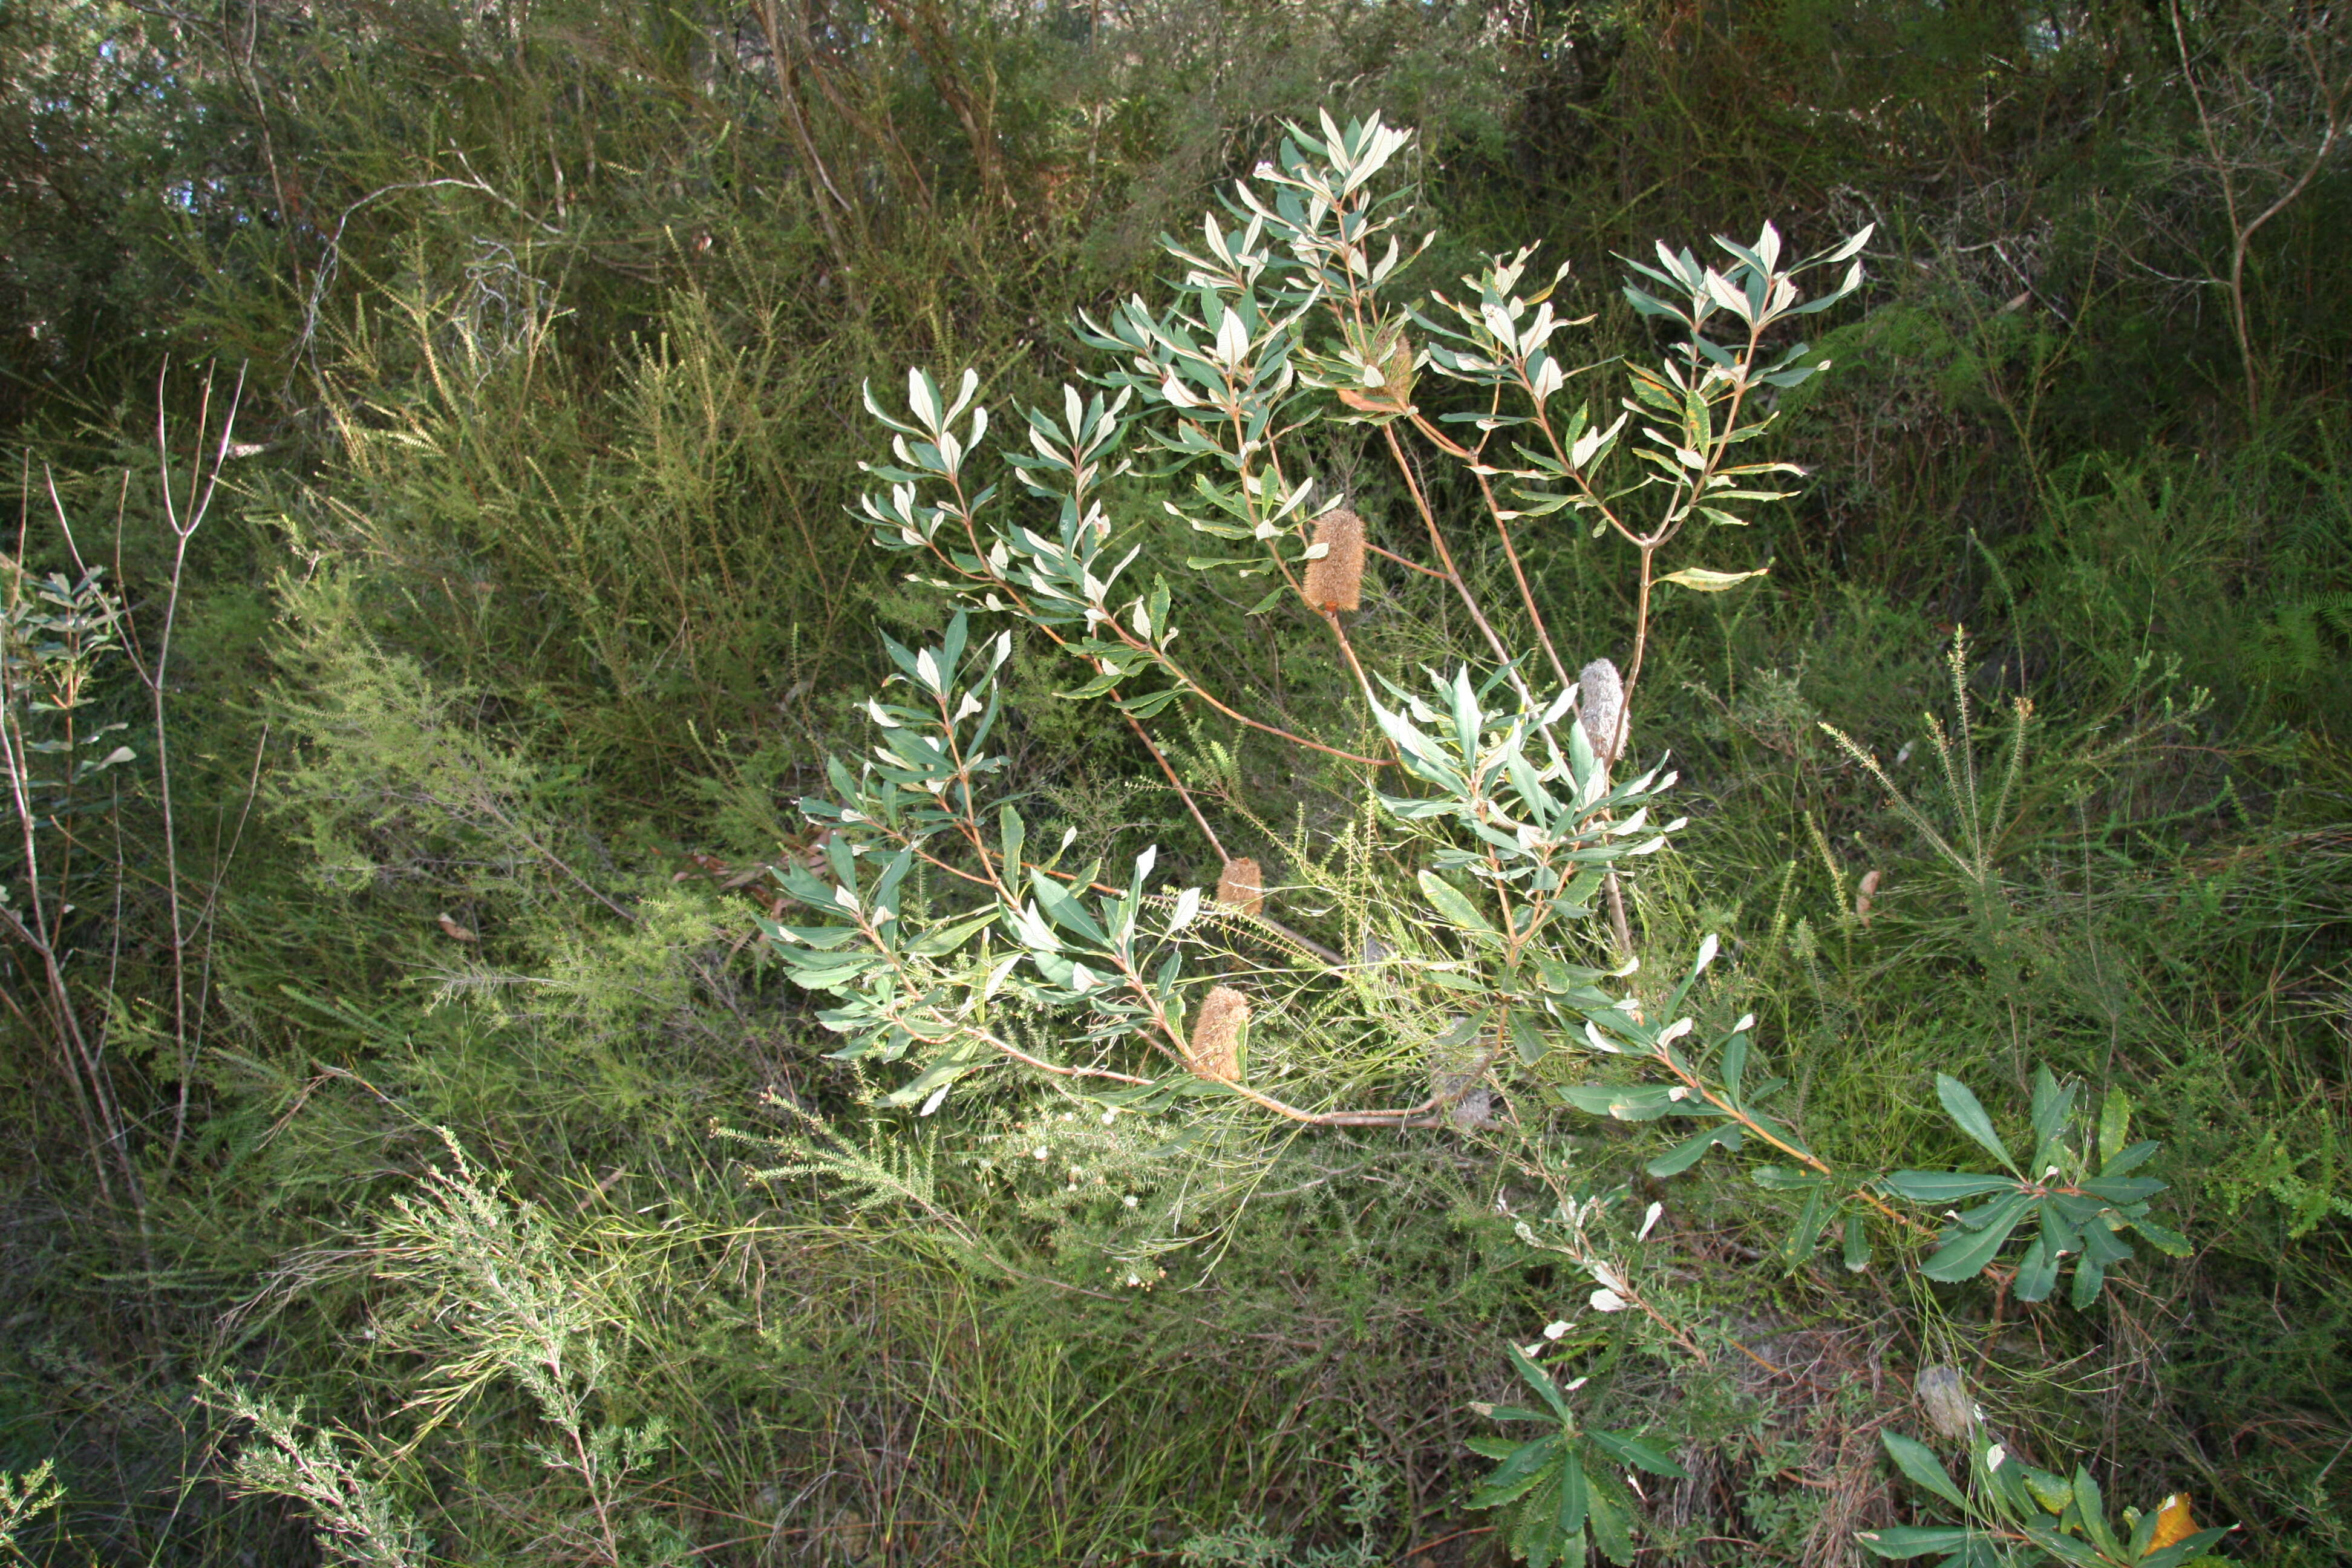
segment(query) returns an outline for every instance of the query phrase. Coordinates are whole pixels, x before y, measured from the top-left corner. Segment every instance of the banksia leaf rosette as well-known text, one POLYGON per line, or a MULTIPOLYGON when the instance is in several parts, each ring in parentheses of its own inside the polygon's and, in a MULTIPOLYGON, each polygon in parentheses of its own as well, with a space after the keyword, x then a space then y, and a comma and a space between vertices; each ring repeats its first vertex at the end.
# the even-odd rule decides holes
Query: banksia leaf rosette
POLYGON ((1365 554, 1365 536, 1362 518, 1352 510, 1340 507, 1318 519, 1313 544, 1325 547, 1325 554, 1307 563, 1301 589, 1309 607, 1319 613, 1359 610, 1365 554))
POLYGON ((1410 413, 1417 352, 1400 323, 1391 325, 1364 339, 1357 337, 1361 346, 1356 353, 1365 369, 1365 385, 1338 387, 1339 399, 1348 408, 1368 415, 1394 416, 1410 413))
POLYGON ((1245 994, 1232 986, 1219 985, 1211 990, 1201 1004, 1195 1016, 1187 1050, 1188 1066, 1202 1078, 1226 1082, 1238 1081, 1240 1075, 1240 1037, 1251 1016, 1245 994))
POLYGON ((1264 879, 1258 862, 1248 857, 1225 861, 1215 894, 1218 904, 1244 914, 1255 915, 1263 910, 1265 902, 1264 879))

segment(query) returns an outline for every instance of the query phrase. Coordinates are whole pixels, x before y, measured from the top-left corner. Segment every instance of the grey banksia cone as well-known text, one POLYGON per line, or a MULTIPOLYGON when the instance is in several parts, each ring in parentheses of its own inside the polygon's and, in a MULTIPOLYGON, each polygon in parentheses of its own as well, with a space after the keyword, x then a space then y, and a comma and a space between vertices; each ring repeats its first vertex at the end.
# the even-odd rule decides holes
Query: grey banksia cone
POLYGON ((1604 760, 1612 759, 1618 743, 1618 731, 1623 708, 1623 688, 1620 672, 1612 660, 1604 658, 1590 662, 1579 673, 1579 720, 1595 752, 1604 760))

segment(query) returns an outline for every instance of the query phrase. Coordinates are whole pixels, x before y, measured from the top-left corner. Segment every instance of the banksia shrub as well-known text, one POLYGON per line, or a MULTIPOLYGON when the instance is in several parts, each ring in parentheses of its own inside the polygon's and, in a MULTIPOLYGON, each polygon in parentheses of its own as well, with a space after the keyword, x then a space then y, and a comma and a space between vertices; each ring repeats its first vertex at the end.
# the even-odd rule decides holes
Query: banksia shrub
POLYGON ((1265 901, 1263 875, 1258 863, 1252 858, 1241 858, 1224 862, 1216 892, 1216 902, 1244 914, 1257 914, 1262 910, 1265 901))
POLYGON ((1325 554, 1306 563, 1302 590, 1309 607, 1318 612, 1359 610, 1365 554, 1364 524, 1359 513, 1343 507, 1325 514, 1317 521, 1313 542, 1315 546, 1328 546, 1325 554))
POLYGON ((1246 995, 1234 987, 1221 984, 1212 989, 1203 999, 1195 1016, 1188 1047, 1188 1066, 1200 1077, 1226 1082, 1237 1081, 1240 1076, 1240 1034, 1251 1016, 1246 995))

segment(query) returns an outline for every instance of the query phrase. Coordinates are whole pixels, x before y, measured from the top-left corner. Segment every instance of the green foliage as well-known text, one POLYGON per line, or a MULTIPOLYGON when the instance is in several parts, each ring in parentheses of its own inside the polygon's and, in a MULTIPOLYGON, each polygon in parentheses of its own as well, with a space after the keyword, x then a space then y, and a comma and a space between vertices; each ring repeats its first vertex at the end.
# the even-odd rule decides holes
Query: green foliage
MULTIPOLYGON (((1473 1439, 1473 1450, 1501 1462, 1469 1500, 1472 1508, 1491 1509, 1515 1503, 1517 1522, 1508 1545, 1533 1568, 1587 1561, 1587 1535, 1608 1561, 1623 1566, 1633 1560, 1634 1497, 1618 1470, 1686 1480, 1689 1475, 1664 1450, 1631 1433, 1580 1427, 1561 1389, 1516 1345, 1509 1355, 1522 1380, 1538 1394, 1544 1407, 1487 1406, 1482 1413, 1496 1420, 1557 1425, 1557 1431, 1521 1444, 1500 1438, 1473 1439)), ((1579 1378, 1565 1393, 1572 1394, 1585 1380, 1579 1378)))
POLYGON ((58 1507, 65 1500, 65 1489, 55 1479, 53 1463, 46 1460, 25 1474, 0 1472, 0 1551, 16 1563, 30 1563, 34 1560, 20 1542, 19 1532, 35 1518, 58 1507))
MULTIPOLYGON (((1717 594, 1759 573, 1657 572, 1657 556, 1692 520, 1740 526, 1725 506, 1787 499, 1749 486, 1787 466, 1727 458, 1770 426, 1739 415, 1749 392, 1809 378, 1804 344, 1764 353, 1768 330, 1857 288, 1859 267, 1821 300, 1802 300, 1770 227, 1722 274, 1665 249, 1627 297, 1690 334, 1659 374, 1636 369, 1627 413, 1652 413, 1630 480, 1607 468, 1626 419, 1602 429, 1580 407, 1555 430, 1549 405, 1563 388, 1550 309, 1513 294, 1528 256, 1495 260, 1449 328, 1381 299, 1402 257, 1373 180, 1407 142, 1375 120, 1339 127, 1326 115, 1320 139, 1293 125, 1278 161, 1234 190, 1235 231, 1210 215, 1200 251, 1167 241, 1195 294, 1162 316, 1138 299, 1081 336, 1130 363, 1101 378, 1108 396, 1065 389, 1063 417, 1028 410, 1032 452, 1009 458, 1027 491, 1055 507, 1054 532, 994 521, 1002 490, 975 471, 991 421, 969 371, 950 398, 926 372, 909 372, 905 418, 866 399, 894 442, 862 507, 882 549, 920 552, 960 601, 935 646, 885 645, 908 700, 866 704, 883 738, 860 774, 832 759, 833 795, 802 803, 824 837, 823 857, 777 871, 782 890, 831 923, 761 926, 793 981, 838 999, 819 1019, 847 1040, 836 1057, 915 1067, 884 1101, 932 1116, 975 1071, 1009 1065, 1058 1080, 1083 1103, 1209 1126, 1268 1117, 1306 1128, 1437 1125, 1470 1095, 1508 1097, 1527 1166, 1558 1185, 1539 1110, 1547 1099, 1624 1122, 1687 1118, 1703 1124, 1645 1168, 1662 1180, 1753 1142, 1797 1163, 1754 1168, 1765 1190, 1805 1194, 1781 1257, 1802 1266, 1834 1228, 1853 1272, 1870 1267, 1869 1215, 1930 1230, 1890 1204, 1993 1200, 1954 1219, 1921 1275, 1954 1284, 1983 1273, 2029 1216, 2039 1231, 2003 1283, 2021 1302, 2045 1300, 2071 1254, 2077 1309, 2096 1300, 2127 1225, 2175 1255, 2189 1249, 2147 1206, 2164 1184, 2129 1176, 2158 1147, 2123 1144, 2129 1101, 2111 1097, 2095 1141, 2078 1124, 2077 1092, 2043 1069, 2034 1084, 2031 1173, 2018 1165, 1974 1094, 1949 1075, 1936 1079, 1945 1112, 2010 1174, 1839 1170, 1766 1103, 1786 1080, 1746 1081, 1756 1017, 1702 1034, 1686 1007, 1721 947, 1712 932, 1671 993, 1613 996, 1601 987, 1641 968, 1619 903, 1614 966, 1592 967, 1578 925, 1685 821, 1650 826, 1672 773, 1611 774, 1629 743, 1654 582, 1717 594), (971 613, 1012 614, 1081 660, 1094 678, 1063 697, 1110 700, 1150 748, 1150 724, 1188 698, 1225 720, 1361 770, 1372 853, 1353 879, 1317 883, 1305 835, 1293 852, 1313 896, 1353 912, 1416 888, 1395 930, 1451 935, 1435 952, 1356 935, 1354 962, 1265 918, 1254 863, 1245 879, 1172 767, 1169 775, 1226 868, 1213 904, 1198 886, 1150 894, 1158 847, 1136 856, 1123 888, 1098 882, 1103 864, 1035 847, 992 751, 1013 635, 976 640, 971 613), (1131 422, 1169 476, 1194 468, 1190 507, 1163 503, 1196 531, 1263 549, 1263 557, 1189 559, 1192 573, 1275 570, 1284 581, 1251 615, 1300 596, 1325 622, 1391 757, 1297 734, 1223 700, 1174 651, 1186 615, 1164 574, 1132 599, 1120 583, 1150 542, 1117 531, 1094 492, 1123 463, 1131 400, 1167 411, 1131 422), (1633 547, 1640 563, 1631 669, 1599 663, 1541 697, 1461 574, 1398 430, 1471 468, 1507 557, 1515 522, 1568 510, 1633 547), (1338 616, 1360 592, 1315 586, 1342 549, 1361 574, 1363 521, 1317 494, 1300 435, 1332 411, 1315 393, 1334 393, 1340 420, 1376 428, 1421 510, 1438 576, 1455 587, 1500 666, 1431 678, 1431 701, 1381 673, 1396 710, 1380 701, 1338 616), (1183 935, 1216 906, 1258 921, 1305 963, 1255 961, 1288 1005, 1260 1015, 1231 983, 1201 975, 1183 935), (1431 419, 1412 399, 1423 366, 1487 394, 1477 412, 1431 419), (1563 1081, 1562 1049, 1650 1066, 1661 1082, 1563 1081), (1394 1086, 1400 1042, 1430 1053, 1429 1096, 1394 1086), (1485 461, 1494 434, 1529 430, 1509 468, 1485 461), (1378 1007, 1361 981, 1317 995, 1352 967, 1377 974, 1378 1007), (1728 348, 1706 335, 1717 313, 1747 329, 1728 348), (1525 503, 1502 508, 1488 476, 1517 479, 1525 503), (1423 793, 1391 795, 1378 770, 1391 765, 1423 793), (1461 345, 1416 350, 1406 323, 1461 345), (1466 448, 1444 430, 1449 418, 1480 432, 1466 448), (1304 1069, 1312 1098, 1272 1079, 1304 1069)), ((1588 1521, 1605 1556, 1631 1561, 1633 1505, 1587 1449, 1623 1461, 1649 1451, 1621 1432, 1580 1429, 1548 1379, 1514 1350, 1563 1431, 1491 1453, 1505 1463, 1472 1502, 1513 1508, 1510 1550, 1538 1564, 1584 1560, 1588 1521)), ((1990 805, 1979 795, 1962 643, 1955 646, 1958 736, 1930 729, 1963 836, 1949 841, 1841 735, 1990 910, 1998 896, 1994 851, 2023 762, 2023 705, 2003 784, 1990 805)), ((1522 1220, 1521 1240, 1566 1254, 1599 1281, 1597 1312, 1633 1309, 1703 1363, 1700 1345, 1585 1239, 1588 1205, 1561 1201, 1551 1242, 1522 1220)), ((835 1173, 937 1215, 928 1184, 866 1154, 835 1173)), ((1524 580, 1512 631, 1538 642, 1561 683, 1568 674, 1524 580)), ((1867 233, 1811 263, 1845 265, 1867 233)))
POLYGON ((1877 1557, 1902 1560, 1943 1553, 1944 1568, 2023 1562, 2088 1565, 2145 1564, 2147 1568, 2177 1568, 2186 1563, 2216 1562, 2206 1551, 2231 1533, 2230 1529, 2192 1530, 2185 1499, 2177 1495, 2147 1512, 2127 1509, 2121 1536, 2110 1526, 2100 1488, 2087 1468, 2078 1465, 2071 1479, 2030 1466, 1997 1443, 1987 1443, 1977 1458, 1978 1503, 1974 1509, 1929 1447, 1890 1430, 1880 1434, 1887 1453, 1906 1477, 1956 1510, 1984 1516, 1983 1525, 1891 1528, 1863 1532, 1861 1540, 1877 1557))
MULTIPOLYGON (((375 1537, 455 1559, 1476 1560, 1536 1515, 1467 1513, 1487 1433, 1473 1406, 1514 1397, 1507 1342, 1549 1361, 1609 1432, 1671 1433, 1688 1480, 1650 1476, 1642 1544, 1662 1562, 1830 1561, 1908 1526, 2062 1531, 2062 1514, 1889 1490, 1878 1443, 1930 1361, 1970 1366, 2011 1454, 2091 1453, 2112 1495, 2197 1491, 2246 1556, 2334 1562, 2349 1549, 2343 1383, 2344 163, 2284 205, 2326 124, 2334 39, 2284 5, 661 7, 569 0, 507 14, 362 1, 215 16, 31 3, 0 16, 0 409, 27 490, 25 572, 87 575, 50 522, 46 472, 123 641, 92 668, 90 723, 129 747, 63 816, 20 813, 44 857, 62 993, 20 942, 0 994, 0 1471, 52 1458, 66 1497, 18 1528, 33 1561, 299 1562, 375 1537), (1119 906, 1183 963, 1178 1023, 1220 985, 1247 994, 1239 1085, 1317 1114, 1425 1104, 1428 1126, 1295 1129, 1147 1046, 1149 1028, 1089 1043, 1098 1001, 1049 981, 1000 915, 961 952, 985 948, 1013 986, 982 998, 993 1032, 1057 1066, 1095 1063, 1156 1085, 1129 1107, 1061 1092, 1071 1079, 971 1065, 911 1094, 939 1046, 897 1061, 825 1028, 760 930, 841 919, 782 902, 772 868, 838 880, 799 798, 924 794, 941 723, 919 660, 960 595, 988 591, 928 553, 859 549, 876 388, 910 363, 994 367, 976 392, 1012 456, 1114 428, 1084 489, 1116 541, 1061 527, 1071 475, 1003 474, 993 525, 1076 600, 1165 770, 1108 693, 1070 701, 1103 676, 1031 627, 984 688, 1003 770, 972 779, 989 854, 1021 822, 1024 872, 1040 865, 1102 885, 1016 899, 1090 977, 1119 906), (1693 338, 1599 286, 1630 256, 1646 297, 1683 310, 1685 258, 1650 247, 1769 214, 1792 258, 1872 225, 1870 277, 1788 369, 1822 374, 1697 411, 1717 435, 1780 416, 1736 461, 1795 461, 1721 528, 1642 450, 1691 400, 1641 403, 1598 480, 1641 538, 1680 511, 1653 577, 1698 568, 1642 605, 1511 362, 1675 375, 1693 338), (1287 479, 1279 561, 1254 535, 1246 463, 1139 444, 1185 437, 1162 384, 1208 393, 1195 226, 1339 82, 1353 112, 1412 128, 1382 176, 1399 270, 1353 333, 1277 297, 1300 291, 1278 244, 1252 363, 1298 377, 1268 426, 1287 479), (1562 969, 1522 966, 1506 1015, 1446 982, 1496 987, 1540 855, 1488 844, 1428 777, 1512 752, 1489 803, 1572 841, 1592 825, 1560 715, 1537 701, 1647 634, 1611 792, 1653 767, 1691 822, 1529 942, 1562 969), (2147 1217, 2198 1239, 2124 1266, 2085 1310, 2021 1299, 2034 1239, 2110 1175, 2095 1112, 2158 1144, 2147 1217), (1286 576, 1335 500, 1415 562, 1441 530, 1461 585, 1378 556, 1343 616, 1364 682, 1286 576), (597 1386, 546 1403, 500 1369, 425 1430, 442 1368, 468 1376, 586 1311, 597 1386), (159 370, 250 361, 235 442, 194 442, 222 485, 216 522, 175 542, 202 383, 159 370), (1934 1092, 1940 1073, 2024 1156, 2039 1082, 2074 1098, 2056 1180, 2005 1170, 1934 1092), (1986 1231, 1884 1184, 1913 1167, 2032 1215, 1956 1282, 1923 1271, 1986 1231), (488 1289, 418 1224, 522 1268, 547 1309, 488 1289), (1760 1187, 1796 1168, 1680 1069, 1838 1173, 1760 1187), (1207 895, 1223 852, 1260 860, 1255 913, 1207 895), (475 1220, 450 1210, 445 1125, 471 1152, 475 1220), (1380 763, 1300 752, 1207 700, 1380 763), (593 1498, 677 1537, 604 1534, 593 1498), (225 1454, 288 1484, 233 1495, 225 1454), (877 734, 856 697, 924 717, 877 734)), ((918 855, 888 906, 910 927, 990 900, 918 855)), ((1009 623, 968 603, 967 655, 1009 623)), ((949 1012, 957 955, 919 955, 949 1012)))

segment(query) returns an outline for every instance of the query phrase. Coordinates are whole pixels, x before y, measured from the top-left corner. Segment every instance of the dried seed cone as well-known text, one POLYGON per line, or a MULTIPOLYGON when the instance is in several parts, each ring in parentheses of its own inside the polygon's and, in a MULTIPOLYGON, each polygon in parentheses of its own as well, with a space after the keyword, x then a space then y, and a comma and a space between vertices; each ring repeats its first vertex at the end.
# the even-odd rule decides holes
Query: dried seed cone
POLYGON ((1934 1430, 1949 1440, 1966 1437, 1974 1426, 1975 1410, 1961 1373, 1954 1367, 1938 1364, 1922 1369, 1916 1379, 1914 1391, 1934 1430))
POLYGON ((1329 545, 1326 554, 1307 563, 1302 589, 1309 607, 1318 612, 1359 610, 1365 554, 1365 537, 1362 518, 1351 509, 1340 508, 1324 514, 1317 522, 1313 543, 1329 545))
POLYGON ((1613 661, 1601 658, 1585 666, 1579 673, 1580 722, 1594 750, 1603 760, 1611 757, 1616 745, 1623 700, 1622 679, 1613 661))
POLYGON ((1240 1075, 1240 1036, 1251 1015, 1245 994, 1231 986, 1218 984, 1202 1000, 1196 1014, 1188 1047, 1189 1067, 1201 1077, 1225 1082, 1238 1081, 1240 1075))
POLYGON ((1255 915, 1261 911, 1265 903, 1264 880, 1259 864, 1253 858, 1244 858, 1225 861, 1215 894, 1217 902, 1244 914, 1255 915))

